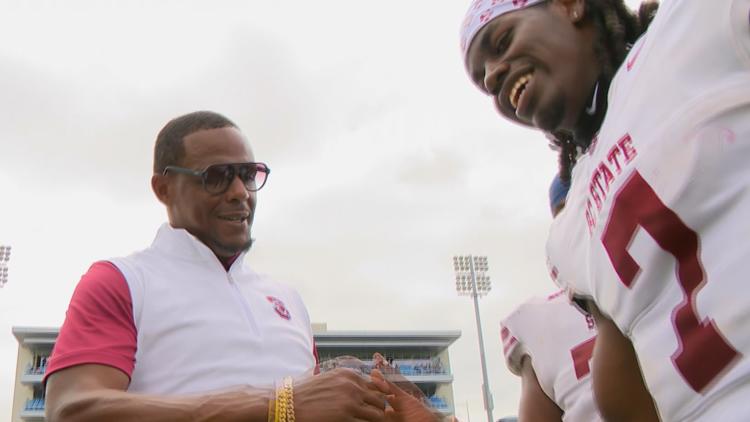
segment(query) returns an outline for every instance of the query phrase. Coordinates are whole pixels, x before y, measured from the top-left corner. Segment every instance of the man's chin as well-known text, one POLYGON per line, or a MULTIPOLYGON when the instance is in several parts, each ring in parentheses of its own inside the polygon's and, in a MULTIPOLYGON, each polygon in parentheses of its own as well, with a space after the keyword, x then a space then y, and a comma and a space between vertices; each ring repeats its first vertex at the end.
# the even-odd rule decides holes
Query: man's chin
POLYGON ((231 257, 247 251, 251 248, 254 240, 251 236, 246 239, 247 240, 235 242, 219 241, 214 242, 214 251, 219 255, 225 257, 231 257))

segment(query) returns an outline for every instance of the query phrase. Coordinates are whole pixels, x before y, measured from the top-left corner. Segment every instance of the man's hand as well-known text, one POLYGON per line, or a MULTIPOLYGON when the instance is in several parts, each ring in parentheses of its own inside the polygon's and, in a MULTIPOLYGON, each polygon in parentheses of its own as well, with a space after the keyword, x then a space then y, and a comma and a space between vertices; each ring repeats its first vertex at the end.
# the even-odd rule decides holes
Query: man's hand
POLYGON ((421 400, 408 393, 392 382, 388 381, 382 373, 378 369, 374 369, 371 375, 373 383, 382 391, 387 391, 390 393, 386 396, 389 406, 385 413, 387 422, 442 422, 445 418, 431 409, 421 400))
POLYGON ((378 369, 383 376, 389 381, 397 386, 402 390, 416 398, 421 400, 426 398, 425 394, 413 383, 407 380, 405 376, 402 375, 398 369, 393 367, 381 354, 376 352, 373 356, 372 364, 374 369, 378 369))
POLYGON ((294 397, 295 417, 298 422, 355 422, 369 421, 376 422, 386 422, 385 409, 385 394, 383 384, 377 385, 372 381, 366 380, 363 376, 351 369, 345 368, 338 368, 300 382, 294 386, 294 397))

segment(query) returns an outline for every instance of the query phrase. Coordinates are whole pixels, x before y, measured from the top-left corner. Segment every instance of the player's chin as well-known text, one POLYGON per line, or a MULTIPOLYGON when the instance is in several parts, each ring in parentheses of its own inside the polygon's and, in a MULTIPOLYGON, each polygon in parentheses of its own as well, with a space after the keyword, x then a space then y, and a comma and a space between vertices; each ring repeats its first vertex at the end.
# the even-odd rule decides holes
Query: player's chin
POLYGON ((565 129, 565 112, 566 108, 563 99, 553 98, 539 105, 536 109, 532 119, 534 127, 549 133, 553 133, 561 129, 565 129))

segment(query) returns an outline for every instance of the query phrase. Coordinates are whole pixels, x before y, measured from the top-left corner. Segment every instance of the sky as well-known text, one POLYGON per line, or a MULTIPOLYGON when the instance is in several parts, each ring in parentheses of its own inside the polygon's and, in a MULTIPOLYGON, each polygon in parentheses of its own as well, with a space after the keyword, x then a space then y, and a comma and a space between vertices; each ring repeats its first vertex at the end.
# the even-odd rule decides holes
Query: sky
POLYGON ((504 366, 499 335, 500 320, 528 297, 555 291, 545 267, 544 245, 550 217, 546 191, 556 170, 556 157, 541 134, 502 120, 464 73, 457 32, 469 2, 412 0, 230 1, 1 0, 0 8, 0 244, 13 245, 8 284, 0 290, 0 415, 10 415, 17 349, 12 326, 60 326, 75 285, 92 262, 130 253, 148 246, 167 215, 150 190, 153 142, 160 128, 173 117, 200 109, 219 111, 235 121, 247 136, 258 160, 268 163, 273 173, 259 195, 253 231, 256 242, 247 259, 250 266, 293 285, 302 294, 314 322, 326 322, 329 330, 462 330, 462 337, 450 348, 457 415, 462 421, 483 419, 478 341, 471 299, 456 295, 451 256, 463 254, 487 255, 494 289, 479 302, 495 418, 516 413, 521 383, 504 366))

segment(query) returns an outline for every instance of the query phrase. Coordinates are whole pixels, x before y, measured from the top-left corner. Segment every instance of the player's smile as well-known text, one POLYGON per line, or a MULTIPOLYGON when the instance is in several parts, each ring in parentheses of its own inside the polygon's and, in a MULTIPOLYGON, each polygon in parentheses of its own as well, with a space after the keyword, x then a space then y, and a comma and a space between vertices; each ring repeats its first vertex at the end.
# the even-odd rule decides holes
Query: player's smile
POLYGON ((536 92, 537 82, 536 73, 532 70, 521 70, 514 79, 509 79, 506 83, 510 88, 508 89, 506 109, 498 111, 508 118, 519 121, 524 124, 534 126, 536 126, 535 117, 537 101, 536 92))
POLYGON ((511 90, 508 98, 511 105, 518 112, 518 107, 520 100, 533 76, 533 73, 527 73, 516 80, 511 90))

